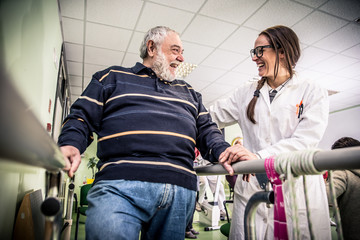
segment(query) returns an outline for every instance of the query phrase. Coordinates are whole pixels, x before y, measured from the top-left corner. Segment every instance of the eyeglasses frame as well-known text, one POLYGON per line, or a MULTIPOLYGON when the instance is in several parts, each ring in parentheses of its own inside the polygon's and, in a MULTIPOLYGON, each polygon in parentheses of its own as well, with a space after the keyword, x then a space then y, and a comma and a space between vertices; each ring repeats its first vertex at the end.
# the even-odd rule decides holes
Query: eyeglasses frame
POLYGON ((266 48, 275 48, 271 45, 266 45, 262 46, 258 46, 255 48, 250 50, 250 55, 252 59, 256 54, 257 58, 261 58, 263 55, 263 49, 266 48), (259 51, 261 51, 261 56, 259 53, 258 55, 259 51), (258 49, 260 50, 255 50, 258 49))

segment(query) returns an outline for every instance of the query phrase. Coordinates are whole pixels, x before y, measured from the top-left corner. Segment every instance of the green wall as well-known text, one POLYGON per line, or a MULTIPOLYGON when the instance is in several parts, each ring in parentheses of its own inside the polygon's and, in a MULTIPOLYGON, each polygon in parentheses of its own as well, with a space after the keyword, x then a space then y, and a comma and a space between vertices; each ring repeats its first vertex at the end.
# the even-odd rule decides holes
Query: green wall
MULTIPOLYGON (((59 60, 62 42, 62 38, 59 18, 57 1, 53 0, 1 0, 0 15, 1 20, 0 47, 2 62, 1 70, 6 72, 10 76, 10 80, 28 105, 28 108, 33 112, 45 129, 47 123, 52 121, 59 60), (52 102, 51 111, 48 112, 50 100, 52 102)), ((45 171, 42 169, 15 163, 8 159, 0 159, 0 179, 1 183, 0 200, 1 205, 0 212, 0 233, 1 239, 11 239, 13 227, 15 220, 17 210, 25 193, 32 190, 41 189, 44 198, 45 188, 45 171)))
POLYGON ((62 41, 58 11, 58 6, 56 0, 7 0, 5 1, 1 0, 1 18, 2 44, 5 69, 10 75, 13 82, 20 94, 29 105, 29 107, 45 127, 47 122, 52 120, 52 108, 49 114, 48 109, 49 99, 53 105, 55 93, 59 59, 62 41))

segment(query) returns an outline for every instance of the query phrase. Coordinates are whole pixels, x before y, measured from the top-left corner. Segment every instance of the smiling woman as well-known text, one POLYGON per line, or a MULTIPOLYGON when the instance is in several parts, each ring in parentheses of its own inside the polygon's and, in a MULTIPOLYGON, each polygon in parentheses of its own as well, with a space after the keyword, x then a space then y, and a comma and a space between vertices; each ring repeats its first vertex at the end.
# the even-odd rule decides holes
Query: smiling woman
MULTIPOLYGON (((296 73, 294 68, 300 56, 300 49, 298 37, 291 29, 285 26, 275 26, 262 31, 255 41, 254 48, 250 52, 252 59, 258 67, 258 73, 261 78, 258 82, 248 82, 234 91, 227 99, 219 100, 209 109, 213 119, 220 128, 238 123, 243 133, 243 145, 236 144, 224 152, 220 157, 220 161, 231 174, 232 170, 230 164, 234 162, 260 158, 264 159, 285 152, 317 147, 324 133, 327 125, 329 105, 327 91, 296 73)), ((230 234, 230 239, 245 239, 243 222, 245 207, 248 201, 255 192, 264 191, 269 181, 266 174, 255 174, 255 177, 245 175, 238 177, 235 186, 234 209, 230 234)), ((316 224, 316 230, 315 237, 321 239, 330 239, 330 223, 320 219, 329 219, 329 214, 324 183, 322 176, 306 176, 306 187, 310 188, 313 193, 310 200, 311 221, 316 224)), ((274 208, 268 208, 264 205, 259 205, 256 215, 256 236, 262 239, 272 239, 278 236, 278 232, 274 225, 274 208)), ((286 200, 286 221, 281 223, 287 225, 289 239, 293 236, 293 230, 291 222, 293 218, 289 210, 291 207, 286 200)), ((296 192, 298 209, 302 212, 306 210, 304 196, 302 192, 296 192)), ((306 224, 300 230, 301 234, 300 239, 307 238, 311 235, 306 226, 308 221, 307 217, 301 217, 300 221, 306 224)), ((302 176, 297 183, 301 187, 302 176)))
POLYGON ((294 69, 298 60, 300 57, 300 47, 298 37, 290 28, 278 26, 278 27, 269 28, 261 33, 259 35, 255 42, 255 48, 250 51, 252 59, 257 65, 259 74, 262 77, 258 84, 253 97, 248 106, 247 113, 248 118, 255 124, 256 122, 254 118, 254 111, 255 105, 259 96, 259 92, 266 82, 270 87, 276 91, 276 93, 282 89, 277 89, 280 85, 284 85, 294 74, 294 69), (268 48, 265 54, 264 56, 264 48, 268 48))

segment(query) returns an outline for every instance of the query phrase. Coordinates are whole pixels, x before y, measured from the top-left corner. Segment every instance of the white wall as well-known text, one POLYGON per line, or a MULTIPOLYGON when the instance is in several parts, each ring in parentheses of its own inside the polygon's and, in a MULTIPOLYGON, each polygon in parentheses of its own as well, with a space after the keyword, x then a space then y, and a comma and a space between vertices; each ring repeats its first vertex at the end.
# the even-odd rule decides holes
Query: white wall
POLYGON ((337 140, 342 137, 352 137, 356 139, 360 140, 360 104, 356 107, 331 113, 330 112, 328 126, 326 130, 325 134, 322 140, 319 145, 320 150, 321 149, 327 150, 331 149, 332 144, 337 140))
POLYGON ((233 140, 237 137, 243 137, 241 129, 237 123, 236 124, 229 126, 225 128, 225 140, 230 144, 231 144, 233 140))

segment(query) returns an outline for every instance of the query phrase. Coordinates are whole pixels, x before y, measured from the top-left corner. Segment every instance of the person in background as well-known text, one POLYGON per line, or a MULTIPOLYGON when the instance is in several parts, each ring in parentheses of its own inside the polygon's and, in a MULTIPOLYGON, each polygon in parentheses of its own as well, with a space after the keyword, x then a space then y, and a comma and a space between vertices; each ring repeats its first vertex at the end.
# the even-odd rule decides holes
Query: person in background
MULTIPOLYGON (((358 214, 360 211, 360 169, 354 169, 352 170, 336 170, 332 172, 333 184, 334 184, 335 194, 340 212, 341 222, 343 233, 344 239, 359 239, 360 214, 358 214)), ((350 137, 344 137, 339 139, 332 145, 331 149, 336 149, 353 147, 360 146, 360 141, 350 137)), ((326 184, 329 202, 331 202, 330 189, 330 183, 328 178, 326 184)))
POLYGON ((186 227, 194 210, 197 184, 197 175, 193 168, 193 162, 195 158, 194 148, 197 147, 205 158, 213 162, 217 161, 219 156, 229 145, 211 118, 203 104, 201 95, 184 81, 175 79, 176 68, 184 61, 183 46, 178 33, 167 27, 160 26, 151 29, 146 33, 140 49, 140 57, 144 60, 131 68, 114 66, 94 74, 90 83, 82 94, 71 107, 71 112, 64 121, 58 144, 68 163, 66 169, 71 178, 81 162, 81 155, 92 141, 94 131, 98 136, 97 156, 100 160, 96 166, 100 169, 96 174, 93 186, 87 196, 89 206, 87 211, 86 228, 86 236, 87 240, 98 239, 128 239, 138 240, 141 231, 141 239, 184 239, 186 227))
POLYGON ((193 227, 193 220, 194 212, 193 210, 193 214, 190 221, 186 227, 185 234, 185 238, 192 239, 197 239, 197 238, 196 234, 197 235, 200 233, 196 231, 193 227))
MULTIPOLYGON (((193 228, 193 219, 195 211, 195 207, 190 220, 186 227, 185 232, 185 238, 193 239, 197 239, 196 235, 200 234, 193 228)), ((198 166, 198 157, 200 154, 199 150, 196 147, 195 149, 195 154, 194 167, 198 166)), ((197 182, 197 187, 196 202, 194 203, 197 203, 198 193, 198 189, 199 187, 197 182)), ((198 178, 200 177, 197 177, 197 181, 198 183, 198 178)))
POLYGON ((199 196, 198 203, 201 209, 201 207, 207 200, 205 199, 206 191, 207 187, 209 187, 213 195, 213 197, 215 197, 217 184, 219 184, 219 186, 218 199, 214 199, 214 201, 217 201, 220 212, 220 220, 225 222, 226 218, 226 214, 224 204, 223 204, 226 199, 226 197, 223 183, 222 182, 222 176, 220 175, 210 175, 208 176, 200 176, 199 179, 199 196), (219 183, 217 182, 220 181, 219 183))
MULTIPOLYGON (((327 91, 321 88, 313 81, 306 79, 295 71, 296 64, 300 57, 300 50, 299 39, 293 30, 288 27, 279 25, 271 27, 261 32, 255 41, 254 48, 250 52, 251 57, 257 66, 260 80, 256 82, 249 82, 236 89, 228 98, 217 101, 209 109, 213 119, 221 128, 238 123, 243 133, 243 145, 237 144, 226 150, 220 157, 220 161, 230 174, 234 173, 231 164, 238 161, 266 158, 286 152, 316 148, 324 133, 328 123, 329 103, 327 91)), ((245 180, 239 176, 235 185, 234 210, 231 224, 230 239, 244 239, 244 209, 249 199, 254 193, 265 190, 268 182, 266 174, 256 174, 255 177, 245 174, 245 180)), ((329 219, 329 211, 324 180, 321 175, 308 175, 306 187, 310 195, 310 201, 311 221, 315 230, 315 239, 330 239, 330 223, 323 219, 329 219)), ((266 204, 260 204, 257 209, 256 216, 256 233, 257 239, 274 239, 274 219, 273 206, 267 208, 266 204)), ((302 190, 302 175, 296 182, 296 198, 299 216, 300 228, 300 239, 310 238, 307 221, 304 194, 302 190)), ((290 202, 285 199, 287 234, 291 238, 293 230, 290 202)), ((289 182, 284 182, 284 190, 289 182)))
MULTIPOLYGON (((198 196, 197 203, 196 201, 198 211, 201 212, 203 208, 203 204, 207 203, 206 189, 209 187, 214 198, 216 195, 216 189, 218 183, 219 185, 218 193, 218 197, 217 199, 213 199, 214 202, 217 201, 220 212, 220 216, 219 217, 221 221, 227 220, 226 219, 226 214, 224 204, 223 204, 226 199, 224 186, 220 175, 210 175, 206 176, 198 176, 199 183, 198 196), (220 181, 219 183, 217 182, 220 181)), ((199 166, 213 165, 210 162, 202 158, 201 154, 199 154, 197 158, 199 166)))

